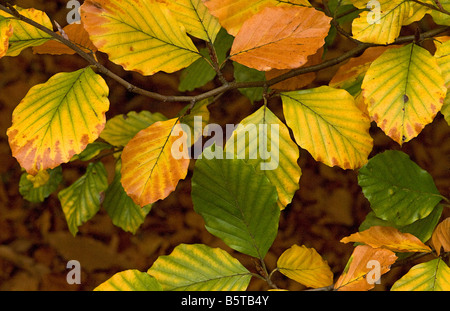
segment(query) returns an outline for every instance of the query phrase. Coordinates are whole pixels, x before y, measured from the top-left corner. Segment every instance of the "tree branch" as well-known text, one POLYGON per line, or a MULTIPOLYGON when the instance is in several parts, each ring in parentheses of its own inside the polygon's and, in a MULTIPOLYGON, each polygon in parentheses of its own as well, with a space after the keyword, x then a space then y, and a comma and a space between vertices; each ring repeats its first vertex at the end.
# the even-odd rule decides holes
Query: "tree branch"
MULTIPOLYGON (((362 43, 345 53, 335 58, 323 62, 317 65, 297 68, 279 76, 266 81, 238 82, 229 82, 211 90, 195 96, 168 96, 146 90, 138 87, 125 80, 102 65, 90 54, 84 51, 74 43, 48 28, 24 16, 0 3, 0 10, 1 10, 28 24, 33 26, 49 35, 67 46, 73 50, 91 65, 97 68, 98 72, 110 78, 126 88, 130 92, 148 97, 163 102, 195 102, 224 93, 228 91, 240 88, 246 88, 271 86, 288 79, 306 73, 319 71, 333 66, 358 55, 368 48, 379 45, 370 43, 362 43)), ((442 27, 421 34, 421 40, 432 37, 450 30, 450 27, 442 27)), ((409 42, 414 42, 415 38, 414 35, 400 37, 392 44, 401 44, 409 42)))

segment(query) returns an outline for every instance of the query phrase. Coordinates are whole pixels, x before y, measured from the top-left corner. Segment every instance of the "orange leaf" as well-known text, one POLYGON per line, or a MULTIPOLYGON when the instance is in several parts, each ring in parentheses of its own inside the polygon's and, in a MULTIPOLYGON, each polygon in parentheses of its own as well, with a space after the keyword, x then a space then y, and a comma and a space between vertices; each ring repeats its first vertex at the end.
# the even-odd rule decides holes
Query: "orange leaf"
MULTIPOLYGON (((77 24, 73 23, 75 24, 70 24, 63 28, 63 30, 70 40, 86 52, 96 52, 97 48, 94 45, 89 38, 89 34, 85 30, 82 24, 77 24)), ((38 54, 47 54, 56 55, 69 54, 73 54, 76 52, 70 48, 62 43, 56 40, 50 40, 39 46, 33 47, 33 53, 38 54)))
MULTIPOLYGON (((283 81, 278 83, 271 86, 272 89, 286 91, 291 91, 298 90, 308 85, 315 80, 316 76, 316 72, 311 72, 299 75, 289 79, 283 81)), ((315 54, 308 56, 308 62, 303 66, 307 67, 319 64, 322 60, 323 48, 320 48, 315 54)), ((272 79, 290 71, 289 69, 284 70, 275 69, 265 72, 266 80, 272 79)))
POLYGON ((359 245, 354 250, 344 271, 335 284, 334 289, 341 291, 365 291, 371 289, 381 276, 383 274, 390 270, 390 266, 396 261, 397 257, 392 251, 380 248, 375 248, 365 245, 359 245))
POLYGON ((315 54, 318 49, 323 46, 325 38, 330 27, 330 18, 323 13, 311 8, 301 7, 289 7, 285 8, 277 7, 268 7, 245 22, 235 39, 230 53, 231 59, 249 67, 262 71, 268 71, 272 69, 290 69, 297 68, 305 64, 309 55, 315 54))
POLYGON ((367 244, 375 248, 379 247, 391 250, 395 252, 429 252, 432 250, 416 237, 409 233, 402 233, 397 229, 392 227, 378 226, 373 226, 366 230, 352 234, 348 237, 344 238, 340 241, 344 243, 353 242, 358 242, 367 244))
POLYGON ((433 233, 431 241, 431 243, 433 247, 436 251, 439 256, 442 247, 445 253, 446 252, 450 251, 450 217, 448 217, 438 225, 433 233))
POLYGON ((166 198, 176 187, 179 181, 186 176, 189 164, 189 159, 187 153, 187 134, 183 131, 179 135, 178 125, 178 119, 171 119, 166 121, 160 121, 139 132, 128 143, 125 147, 122 154, 122 167, 121 171, 122 177, 121 182, 125 190, 135 203, 143 206, 153 203, 158 200, 166 198), (180 143, 182 150, 178 149, 177 156, 177 160, 172 153, 173 145, 180 143))
POLYGON ((202 0, 205 5, 209 10, 211 14, 218 18, 221 25, 226 29, 228 33, 234 36, 238 33, 244 22, 259 12, 266 7, 273 6, 287 7, 300 5, 303 6, 312 6, 307 0, 291 0, 287 1, 283 0, 202 0))

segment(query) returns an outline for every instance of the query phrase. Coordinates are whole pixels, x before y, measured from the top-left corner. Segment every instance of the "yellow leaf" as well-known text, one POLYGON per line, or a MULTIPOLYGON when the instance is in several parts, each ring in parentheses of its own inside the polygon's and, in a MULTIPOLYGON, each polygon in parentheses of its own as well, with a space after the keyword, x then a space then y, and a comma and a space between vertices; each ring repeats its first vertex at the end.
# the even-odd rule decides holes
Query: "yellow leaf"
POLYGON ((431 244, 436 251, 439 257, 442 248, 445 252, 449 252, 450 250, 450 217, 448 217, 440 223, 438 225, 434 231, 431 240, 431 244))
POLYGON ((282 210, 291 202, 294 195, 299 186, 299 181, 301 174, 301 169, 297 163, 299 156, 299 151, 297 146, 292 140, 290 136, 289 129, 279 120, 277 116, 267 108, 263 106, 254 113, 242 120, 227 142, 226 147, 226 152, 233 146, 233 152, 240 158, 245 159, 254 166, 256 170, 262 171, 272 184, 276 187, 278 195, 278 204, 282 210), (269 154, 265 160, 261 156, 261 150, 270 150, 269 154), (261 169, 262 163, 265 163, 270 169, 261 169), (252 132, 257 135, 251 135, 253 125, 257 130, 252 132), (261 141, 266 146, 260 145, 261 141), (275 128, 278 129, 275 136, 275 128), (245 136, 249 134, 248 140, 245 136))
MULTIPOLYGON (((420 20, 429 10, 420 5, 415 4, 411 1, 403 0, 399 1, 383 0, 379 0, 375 6, 371 6, 371 10, 366 10, 362 12, 358 18, 354 19, 352 26, 353 37, 359 41, 380 44, 390 44, 398 37, 402 26, 420 20)), ((367 0, 352 0, 354 6, 360 9, 366 9, 368 2, 367 0)))
POLYGON ((309 56, 315 54, 318 49, 324 44, 324 40, 330 27, 330 18, 323 13, 312 8, 300 7, 286 7, 282 8, 274 7, 267 7, 246 21, 237 35, 233 43, 230 54, 232 60, 236 61, 246 66, 262 71, 268 71, 272 69, 290 69, 297 68, 303 65, 307 62, 309 56))
POLYGON ((38 188, 44 185, 49 181, 50 175, 47 170, 41 170, 35 176, 27 174, 26 178, 33 183, 33 188, 38 188))
POLYGON ((368 160, 368 156, 372 149, 373 141, 369 134, 370 120, 356 106, 353 98, 347 91, 336 89, 326 86, 299 91, 281 93, 283 109, 287 124, 292 130, 296 141, 299 146, 309 151, 316 161, 320 161, 330 166, 338 166, 345 169, 354 169, 363 166, 368 160))
POLYGON ((6 55, 8 49, 9 43, 9 38, 12 36, 13 32, 13 27, 10 20, 0 20, 0 58, 6 55))
POLYGON ((308 287, 316 288, 330 286, 333 282, 333 273, 325 260, 317 253, 315 249, 302 246, 294 245, 284 252, 279 258, 277 262, 277 269, 282 273, 288 277, 308 287))
POLYGON ((396 261, 397 257, 392 251, 380 248, 375 248, 365 245, 359 245, 354 250, 344 271, 335 284, 334 289, 341 291, 365 291, 374 287, 376 283, 382 275, 390 270, 390 266, 396 261))
POLYGON ((209 13, 207 7, 203 4, 202 0, 179 0, 175 1, 171 0, 163 0, 174 15, 178 22, 183 25, 188 33, 195 37, 202 39, 211 43, 214 43, 217 34, 221 27, 217 19, 209 13))
POLYGON ((442 107, 441 112, 443 114, 446 121, 450 126, 450 90, 449 92, 450 86, 450 37, 440 37, 435 39, 437 49, 434 56, 437 60, 437 62, 442 71, 443 76, 447 90, 447 94, 442 107))
POLYGON ((81 153, 87 145, 97 139, 106 122, 105 112, 109 109, 108 88, 102 77, 88 67, 74 72, 56 74, 45 83, 37 85, 31 88, 25 97, 14 110, 12 118, 12 125, 7 132, 12 153, 17 159, 20 164, 29 174, 34 175, 39 171, 58 166, 69 161, 73 155, 81 153))
MULTIPOLYGON (((97 51, 97 49, 90 40, 88 34, 85 30, 82 24, 72 23, 63 28, 64 33, 67 35, 68 39, 74 43, 83 50, 88 53, 95 52, 97 51)), ((75 54, 75 51, 64 44, 56 40, 50 40, 39 46, 33 47, 33 53, 40 54, 49 54, 53 55, 70 54, 75 54)))
POLYGON ((134 202, 142 207, 146 205, 167 197, 170 193, 174 191, 179 181, 186 176, 190 159, 187 153, 187 134, 175 125, 179 124, 178 119, 172 119, 165 121, 158 121, 147 128, 137 133, 135 137, 131 139, 125 147, 122 154, 121 182, 124 189, 134 202), (178 153, 174 157, 174 153, 178 153))
MULTIPOLYGON (((21 21, 7 13, 0 10, 0 28, 3 28, 2 24, 6 21, 10 21, 13 31, 13 32, 9 39, 9 47, 6 53, 6 56, 16 56, 20 54, 20 52, 26 48, 43 44, 51 38, 51 36, 33 26, 21 21)), ((33 8, 25 9, 15 6, 15 9, 22 15, 38 23, 47 28, 52 29, 52 24, 46 13, 33 8)))
POLYGON ((446 94, 446 90, 440 69, 435 58, 425 49, 412 43, 404 47, 388 49, 371 64, 362 83, 363 94, 370 116, 387 135, 401 145, 417 136, 427 124, 431 123, 437 113, 441 108, 446 94))
POLYGON ((291 0, 287 1, 275 0, 202 0, 212 14, 218 18, 220 23, 227 31, 230 35, 236 36, 244 22, 263 9, 267 7, 279 6, 283 7, 302 6, 312 6, 307 0, 291 0))
POLYGON ((413 235, 409 233, 402 233, 397 229, 392 227, 378 226, 374 226, 361 232, 358 232, 342 239, 341 242, 345 243, 354 242, 358 242, 366 244, 376 248, 381 247, 396 252, 431 252, 431 249, 413 235))
POLYGON ((416 265, 409 270, 409 272, 396 282, 395 282, 390 291, 450 291, 450 269, 440 257, 427 262, 416 265))
POLYGON ((156 1, 118 0, 87 0, 81 7, 81 14, 82 22, 92 41, 99 50, 108 54, 111 61, 124 67, 124 69, 136 71, 144 75, 151 75, 159 71, 164 71, 170 73, 188 66, 201 56, 192 41, 182 29, 170 11, 164 4, 156 1))

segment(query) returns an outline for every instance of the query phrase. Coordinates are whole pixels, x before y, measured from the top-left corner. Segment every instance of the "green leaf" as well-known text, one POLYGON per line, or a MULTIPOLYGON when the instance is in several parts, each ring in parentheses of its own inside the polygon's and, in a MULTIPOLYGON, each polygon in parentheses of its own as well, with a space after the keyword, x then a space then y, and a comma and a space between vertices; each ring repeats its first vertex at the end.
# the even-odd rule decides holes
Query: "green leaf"
POLYGON ((297 162, 299 155, 298 147, 290 136, 289 130, 274 113, 264 106, 263 106, 255 112, 241 121, 228 140, 226 144, 225 150, 235 154, 237 158, 245 159, 247 163, 252 164, 257 171, 262 171, 271 183, 276 187, 278 195, 278 204, 282 210, 291 202, 293 197, 299 186, 299 181, 301 174, 301 169, 297 162), (268 155, 261 154, 261 151, 268 152, 268 155), (251 130, 256 128, 256 132, 251 130))
MULTIPOLYGON (((237 82, 244 82, 261 81, 265 81, 265 72, 256 70, 257 69, 250 68, 239 63, 233 61, 234 72, 234 76, 237 82)), ((239 91, 248 98, 250 99, 251 103, 261 100, 263 95, 263 90, 262 86, 257 88, 240 88, 239 91)))
POLYGON ((98 155, 98 154, 104 150, 114 147, 109 144, 101 142, 94 142, 89 144, 88 144, 84 150, 79 154, 72 157, 70 161, 80 160, 83 161, 88 161, 92 159, 98 155))
POLYGON ((207 230, 212 234, 222 239, 228 246, 242 253, 262 259, 272 244, 277 234, 280 211, 276 203, 278 198, 276 188, 271 185, 264 173, 256 171, 253 166, 240 159, 233 159, 233 154, 223 153, 222 148, 216 147, 215 154, 224 157, 209 159, 214 145, 204 150, 202 157, 196 161, 195 167, 192 179, 192 198, 194 206, 194 210, 204 218, 207 230))
POLYGON ((130 113, 117 115, 107 121, 105 127, 99 137, 103 139, 113 146, 124 146, 140 131, 148 127, 158 121, 164 121, 168 119, 165 116, 159 113, 152 113, 148 111, 143 111, 139 112, 131 111, 130 113))
POLYGON ((359 231, 363 231, 373 226, 384 226, 397 228, 400 232, 404 233, 408 233, 412 234, 418 238, 424 243, 430 239, 434 230, 440 219, 443 209, 442 205, 438 204, 427 217, 418 220, 408 225, 402 226, 397 225, 393 223, 382 219, 377 217, 373 211, 369 213, 359 227, 359 231))
MULTIPOLYGON (((3 11, 0 11, 0 29, 7 26, 10 22, 11 27, 12 25, 13 32, 9 39, 9 46, 6 52, 6 56, 15 56, 20 55, 21 51, 29 47, 41 45, 52 38, 50 35, 23 21, 21 21, 7 13, 3 11)), ((51 30, 52 30, 52 23, 48 17, 44 12, 37 10, 33 8, 25 9, 15 6, 15 9, 22 15, 38 23, 51 30)))
POLYGON ((162 287, 154 277, 145 272, 141 272, 133 269, 134 270, 127 270, 114 274, 112 277, 95 288, 94 291, 162 291, 162 287))
POLYGON ((246 289, 251 279, 251 273, 236 259, 231 256, 225 251, 218 248, 211 248, 202 244, 195 244, 191 245, 183 244, 179 244, 169 256, 160 256, 147 272, 158 280, 164 290, 178 291, 182 290, 191 291, 242 291, 246 289))
POLYGON ((23 198, 31 202, 42 202, 52 193, 57 189, 59 185, 62 180, 62 169, 59 165, 57 168, 41 171, 35 176, 29 175, 28 173, 24 172, 21 176, 19 184, 19 191, 23 198), (43 184, 36 183, 34 180, 40 174, 46 174, 43 184))
MULTIPOLYGON (((178 87, 179 91, 190 91, 203 86, 212 80, 213 80, 216 75, 215 71, 212 67, 206 60, 206 59, 211 63, 211 59, 208 48, 204 48, 200 50, 200 54, 204 57, 197 60, 188 67, 183 70, 180 75, 180 82, 178 87)), ((218 60, 219 65, 223 63, 226 58, 227 53, 231 47, 234 37, 228 34, 226 30, 222 28, 217 35, 214 45, 218 60)))
POLYGON ((393 291, 450 291, 450 269, 440 257, 427 262, 416 265, 411 268, 407 274, 394 283, 391 289, 393 291))
POLYGON ((25 97, 14 110, 12 120, 12 125, 7 132, 11 149, 13 155, 27 172, 34 175, 40 170, 56 167, 63 163, 69 162, 74 155, 82 152, 88 144, 96 140, 105 126, 106 120, 105 114, 109 107, 108 93, 109 89, 102 77, 94 72, 89 66, 76 71, 59 73, 53 76, 45 83, 36 85, 30 89, 25 97))
POLYGON ((399 226, 405 226, 428 216, 442 199, 442 197, 438 191, 431 176, 412 161, 409 158, 405 153, 399 151, 389 150, 372 157, 367 164, 359 170, 358 178, 358 182, 365 196, 369 200, 372 209, 379 218, 393 223, 399 226))
POLYGON ((75 236, 78 231, 78 227, 94 216, 99 211, 103 193, 108 188, 107 173, 104 166, 100 161, 95 163, 89 163, 85 174, 82 176, 69 187, 59 192, 58 197, 61 203, 68 225, 70 232, 75 236))
POLYGON ((126 193, 120 181, 121 177, 120 168, 121 170, 121 164, 120 160, 116 163, 115 175, 114 179, 106 191, 103 206, 112 220, 113 224, 123 229, 124 230, 135 234, 140 225, 144 222, 145 218, 150 211, 152 206, 152 204, 147 205, 142 208, 133 201, 126 193))

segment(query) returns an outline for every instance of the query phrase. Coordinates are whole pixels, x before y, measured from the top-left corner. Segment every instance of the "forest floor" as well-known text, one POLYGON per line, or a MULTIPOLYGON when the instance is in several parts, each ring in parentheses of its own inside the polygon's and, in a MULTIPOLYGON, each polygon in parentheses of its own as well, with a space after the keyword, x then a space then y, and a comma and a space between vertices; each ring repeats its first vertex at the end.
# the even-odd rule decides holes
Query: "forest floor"
MULTIPOLYGON (((6 57, 0 60, 0 286, 0 290, 71 290, 86 291, 91 290, 117 272, 127 269, 146 271, 159 255, 168 255, 179 243, 203 243, 212 247, 221 247, 237 258, 251 271, 256 271, 255 262, 250 258, 234 251, 205 230, 203 219, 193 211, 190 195, 190 178, 192 174, 192 164, 187 177, 167 199, 156 203, 135 235, 128 233, 113 225, 105 210, 101 208, 97 215, 79 228, 79 232, 74 238, 68 230, 65 218, 56 194, 52 195, 41 204, 33 204, 24 200, 19 193, 19 179, 22 172, 20 166, 12 156, 7 140, 6 131, 11 124, 11 116, 14 109, 32 86, 46 81, 56 72, 77 70, 87 65, 79 56, 58 56, 36 55, 29 49, 14 58, 6 57), (66 263, 74 259, 81 263, 81 284, 68 284, 66 278, 68 271, 66 263)), ((299 189, 296 193, 292 203, 281 213, 278 236, 266 257, 266 263, 269 270, 273 269, 280 254, 294 244, 315 248, 328 262, 337 279, 344 268, 353 249, 352 245, 339 242, 342 238, 356 232, 370 209, 369 204, 357 183, 357 172, 328 167, 315 161, 306 151, 300 150, 299 164, 302 170, 299 189)), ((388 149, 400 150, 407 153, 416 163, 431 174, 439 191, 450 198, 450 127, 439 113, 433 123, 427 126, 419 136, 401 147, 390 139, 373 124, 371 130, 374 141, 373 155, 388 149)), ((162 113, 171 118, 185 105, 156 102, 143 97, 131 94, 113 81, 106 79, 110 89, 111 110, 106 114, 108 118, 120 113, 145 110, 162 113)), ((222 124, 230 123, 235 124, 258 108, 261 103, 253 105, 237 91, 225 94, 219 101, 210 106, 211 122, 222 124)), ((177 94, 178 75, 159 73, 150 77, 123 71, 119 66, 108 64, 109 68, 131 82, 144 88, 166 94, 177 94)), ((34 7, 45 11, 63 26, 67 12, 64 1, 31 1, 19 1, 23 7, 34 7)), ((63 165, 64 181, 61 188, 69 185, 84 173, 85 164, 75 162, 63 165)), ((374 289, 383 291, 409 269, 411 265, 392 269, 374 289)), ((279 287, 291 290, 302 290, 303 286, 276 272, 273 279, 279 287)), ((329 80, 336 67, 320 74, 314 83, 319 85, 329 80)), ((249 290, 267 290, 267 284, 255 278, 250 285, 249 290)), ((113 158, 105 158, 104 163, 112 180, 114 168, 113 158)), ((268 105, 283 120, 281 106, 276 100, 268 105)), ((339 47, 329 53, 339 54, 343 51, 339 47)), ((214 83, 209 83, 203 90, 214 87, 214 83)), ((441 218, 450 216, 447 208, 441 218)))

